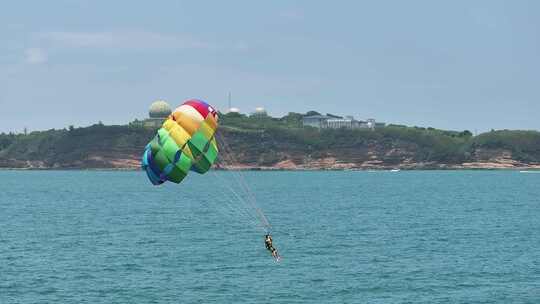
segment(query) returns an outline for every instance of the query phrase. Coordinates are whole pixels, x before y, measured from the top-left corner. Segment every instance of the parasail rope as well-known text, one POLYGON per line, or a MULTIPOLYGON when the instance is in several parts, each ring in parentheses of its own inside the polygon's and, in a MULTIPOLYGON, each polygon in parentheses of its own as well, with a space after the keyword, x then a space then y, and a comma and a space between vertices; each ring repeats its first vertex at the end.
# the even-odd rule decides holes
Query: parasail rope
POLYGON ((212 173, 217 179, 221 180, 221 182, 227 189, 231 193, 223 192, 224 197, 227 199, 227 205, 230 209, 235 211, 235 213, 241 216, 252 224, 260 227, 264 229, 264 227, 258 222, 258 218, 247 209, 247 205, 245 201, 231 186, 225 179, 224 177, 220 175, 213 171, 212 173), (234 203, 234 201, 241 201, 244 205, 244 209, 234 203), (233 198, 236 197, 236 200, 233 198))
MULTIPOLYGON (((268 231, 271 227, 269 221, 262 211, 257 205, 255 196, 248 185, 243 174, 239 171, 233 171, 233 176, 235 176, 238 183, 243 187, 244 191, 247 195, 248 201, 255 212, 256 211, 257 215, 268 231)), ((225 139, 225 137, 220 133, 219 139, 216 135, 216 139, 221 142, 225 152, 224 154, 229 157, 231 164, 238 163, 232 152, 232 150, 225 139)))
POLYGON ((265 226, 261 223, 259 218, 254 213, 251 206, 247 203, 243 196, 236 191, 235 191, 233 186, 229 183, 231 182, 227 180, 222 176, 216 173, 213 174, 220 179, 221 179, 223 184, 229 191, 231 193, 236 197, 236 201, 241 203, 240 205, 237 203, 233 203, 235 207, 236 207, 240 210, 241 210, 251 218, 255 222, 257 226, 261 226, 266 232, 266 230, 265 226))

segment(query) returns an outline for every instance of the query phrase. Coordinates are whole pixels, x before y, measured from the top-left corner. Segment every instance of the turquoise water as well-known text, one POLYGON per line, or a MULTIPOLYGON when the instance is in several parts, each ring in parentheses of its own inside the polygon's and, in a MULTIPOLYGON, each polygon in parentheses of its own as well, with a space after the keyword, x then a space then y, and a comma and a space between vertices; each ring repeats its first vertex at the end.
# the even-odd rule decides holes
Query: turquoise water
MULTIPOLYGON (((246 179, 256 193, 259 205, 273 224, 274 241, 285 259, 276 264, 264 249, 263 233, 233 205, 227 204, 225 192, 216 176, 191 174, 183 185, 150 186, 142 172, 34 171, 0 171, 0 303, 536 303, 540 303, 540 175, 496 171, 360 172, 245 172, 246 179)), ((232 180, 232 172, 218 172, 218 177, 232 180)))

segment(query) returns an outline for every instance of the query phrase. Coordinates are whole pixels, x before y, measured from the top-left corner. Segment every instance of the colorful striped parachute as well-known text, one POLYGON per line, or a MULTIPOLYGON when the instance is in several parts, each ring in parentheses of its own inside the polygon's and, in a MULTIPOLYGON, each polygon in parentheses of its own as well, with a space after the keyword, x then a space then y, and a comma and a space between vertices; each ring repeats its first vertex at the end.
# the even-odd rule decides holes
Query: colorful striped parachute
POLYGON ((218 116, 215 109, 203 101, 193 99, 187 101, 179 107, 169 116, 150 143, 146 147, 142 159, 142 167, 146 172, 151 183, 158 186, 168 180, 178 184, 184 179, 190 170, 202 174, 208 171, 217 158, 218 150, 215 135, 218 124, 218 116))

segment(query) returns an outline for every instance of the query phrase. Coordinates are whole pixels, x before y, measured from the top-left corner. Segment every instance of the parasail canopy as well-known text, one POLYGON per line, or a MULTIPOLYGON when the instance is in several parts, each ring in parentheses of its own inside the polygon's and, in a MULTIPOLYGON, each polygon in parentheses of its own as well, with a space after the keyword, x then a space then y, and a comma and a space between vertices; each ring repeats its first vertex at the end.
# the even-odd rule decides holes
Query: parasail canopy
POLYGON ((146 147, 142 157, 142 167, 146 172, 149 179, 155 186, 168 181, 179 183, 185 178, 190 170, 202 174, 208 171, 217 158, 218 150, 215 135, 218 125, 218 117, 217 112, 213 107, 201 100, 192 99, 185 102, 171 113, 155 136, 146 147))

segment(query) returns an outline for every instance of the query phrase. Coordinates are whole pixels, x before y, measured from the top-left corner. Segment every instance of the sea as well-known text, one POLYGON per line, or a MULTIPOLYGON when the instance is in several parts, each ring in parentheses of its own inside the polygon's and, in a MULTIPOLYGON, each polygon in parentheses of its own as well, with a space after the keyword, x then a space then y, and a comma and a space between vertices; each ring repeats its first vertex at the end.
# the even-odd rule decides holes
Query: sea
POLYGON ((180 184, 151 185, 142 171, 0 171, 0 303, 205 303, 532 303, 540 303, 540 174, 523 174, 517 171, 311 171, 307 172, 279 171, 216 172, 200 175, 193 172, 180 184), (268 229, 283 259, 277 263, 264 247, 264 236, 268 229))

